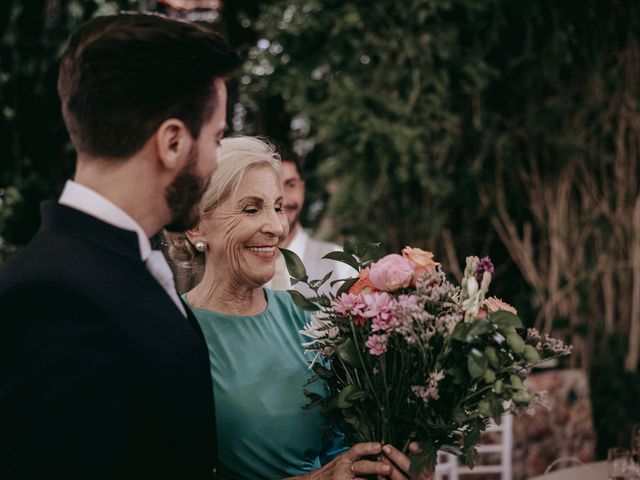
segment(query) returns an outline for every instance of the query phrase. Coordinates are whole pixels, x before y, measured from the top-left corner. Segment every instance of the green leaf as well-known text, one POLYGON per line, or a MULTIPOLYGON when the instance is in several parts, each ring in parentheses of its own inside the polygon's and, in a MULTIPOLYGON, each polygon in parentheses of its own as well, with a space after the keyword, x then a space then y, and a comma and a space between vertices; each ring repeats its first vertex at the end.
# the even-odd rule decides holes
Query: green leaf
POLYGON ((324 398, 319 394, 308 389, 304 388, 303 391, 304 395, 312 401, 315 401, 324 398))
POLYGON ((461 449, 454 445, 441 445, 440 450, 451 454, 457 456, 461 456, 463 453, 461 449))
POLYGON ((299 292, 295 290, 289 289, 291 290, 287 290, 296 306, 297 306, 303 310, 310 311, 316 311, 320 310, 320 307, 306 298, 299 292))
POLYGON ((464 423, 469 417, 464 411, 461 407, 455 407, 453 411, 452 416, 453 420, 458 424, 460 425, 464 423))
POLYGON ((350 279, 346 279, 339 289, 338 290, 335 296, 339 296, 349 291, 348 290, 359 280, 356 278, 352 278, 350 279))
POLYGON ((351 242, 347 240, 343 243, 343 251, 348 254, 355 254, 357 250, 357 245, 356 245, 351 242))
POLYGON ((423 471, 426 469, 432 470, 435 466, 437 457, 437 448, 432 442, 418 442, 422 451, 418 454, 408 453, 408 456, 411 461, 410 474, 416 477, 423 471))
POLYGON ((354 251, 349 253, 353 253, 361 259, 364 259, 371 251, 379 249, 381 245, 381 242, 361 242, 356 245, 354 251))
POLYGON ((524 328, 522 321, 519 317, 509 312, 505 311, 499 311, 489 315, 487 319, 496 325, 501 329, 513 328, 520 329, 524 328))
POLYGON ((503 407, 502 402, 498 397, 492 394, 490 394, 485 397, 489 402, 490 409, 491 413, 491 416, 496 423, 496 424, 500 424, 503 411, 503 407))
POLYGON ((306 269, 303 263, 299 257, 292 251, 280 247, 279 251, 283 254, 289 274, 295 279, 299 281, 306 281, 307 277, 306 269))
POLYGON ((346 264, 358 271, 360 270, 360 265, 358 259, 354 256, 348 253, 341 251, 334 251, 328 253, 321 258, 326 259, 342 262, 346 264))
POLYGON ((326 283, 326 281, 330 278, 333 273, 333 270, 331 270, 323 277, 319 284, 319 286, 320 286, 326 283))
POLYGON ((325 401, 325 397, 322 396, 305 388, 304 391, 304 395, 309 398, 310 402, 302 407, 304 411, 305 410, 310 410, 320 405, 325 401))
POLYGON ((467 335, 471 337, 476 337, 485 334, 489 333, 493 330, 493 326, 489 320, 485 318, 486 319, 482 319, 476 320, 469 324, 472 326, 469 330, 467 335))
POLYGON ((451 378, 454 384, 461 384, 466 380, 466 376, 463 370, 464 366, 461 365, 459 366, 452 367, 446 370, 446 375, 451 378))
POLYGON ((456 340, 467 343, 470 341, 469 332, 471 329, 471 323, 459 323, 454 330, 451 336, 454 340, 456 340))
POLYGON ((346 340, 341 343, 337 345, 336 349, 339 356, 344 362, 354 367, 359 368, 363 368, 360 362, 355 344, 351 338, 347 338, 346 340))
POLYGON ((342 409, 351 407, 353 405, 351 402, 351 396, 357 392, 360 391, 360 387, 356 385, 352 384, 343 388, 338 395, 337 400, 337 404, 338 408, 342 408, 342 409))
POLYGON ((488 361, 480 351, 474 348, 469 354, 467 364, 470 375, 474 379, 481 377, 484 373, 488 366, 488 361))
POLYGON ((354 401, 363 400, 370 397, 370 395, 367 391, 363 390, 360 390, 356 392, 350 395, 349 394, 348 400, 350 401, 354 401))
POLYGON ((308 300, 321 306, 329 307, 331 305, 331 301, 329 297, 326 295, 318 295, 320 296, 315 296, 308 298, 308 300))
POLYGON ((316 362, 313 366, 313 370, 316 375, 321 379, 326 380, 332 379, 334 377, 334 373, 330 370, 324 366, 323 366, 321 362, 316 362))

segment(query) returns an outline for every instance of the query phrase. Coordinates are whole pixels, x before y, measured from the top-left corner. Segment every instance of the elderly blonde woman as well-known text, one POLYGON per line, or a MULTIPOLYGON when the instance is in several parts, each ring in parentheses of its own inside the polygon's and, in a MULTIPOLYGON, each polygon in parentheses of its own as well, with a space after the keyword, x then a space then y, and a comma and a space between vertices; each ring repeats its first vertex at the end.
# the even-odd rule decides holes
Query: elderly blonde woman
POLYGON ((308 314, 295 307, 287 293, 272 291, 262 286, 274 276, 277 247, 288 232, 280 184, 280 160, 272 147, 257 138, 240 137, 222 140, 218 153, 219 165, 201 202, 202 220, 196 228, 182 234, 167 234, 170 253, 179 264, 203 268, 202 280, 184 298, 193 311, 203 331, 208 347, 214 390, 219 448, 219 478, 249 479, 286 477, 351 479, 360 475, 375 474, 397 479, 405 478, 401 471, 409 468, 408 458, 392 447, 386 445, 387 457, 382 461, 372 461, 363 457, 377 458, 384 447, 378 443, 357 444, 347 451, 338 438, 326 434, 324 418, 317 409, 303 410, 306 400, 302 390, 310 374, 298 332, 308 320, 308 314))

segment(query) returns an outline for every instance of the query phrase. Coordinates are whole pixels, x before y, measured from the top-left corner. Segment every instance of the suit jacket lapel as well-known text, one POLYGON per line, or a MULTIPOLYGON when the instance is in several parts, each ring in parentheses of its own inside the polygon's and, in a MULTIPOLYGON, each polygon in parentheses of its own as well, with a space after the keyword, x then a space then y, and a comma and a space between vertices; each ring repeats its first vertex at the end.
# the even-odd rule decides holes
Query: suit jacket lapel
POLYGON ((42 220, 41 231, 57 231, 84 238, 108 250, 141 262, 138 238, 135 232, 118 228, 103 221, 67 206, 61 205, 53 201, 46 201, 41 204, 41 210, 42 220))

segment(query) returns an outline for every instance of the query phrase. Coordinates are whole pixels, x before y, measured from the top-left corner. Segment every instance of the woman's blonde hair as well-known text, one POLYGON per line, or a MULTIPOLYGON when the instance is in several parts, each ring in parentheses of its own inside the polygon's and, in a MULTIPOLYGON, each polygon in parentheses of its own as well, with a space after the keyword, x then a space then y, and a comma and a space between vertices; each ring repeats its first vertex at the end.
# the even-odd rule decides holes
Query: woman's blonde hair
MULTIPOLYGON (((209 218, 214 210, 227 199, 235 195, 249 169, 264 167, 270 167, 280 182, 281 160, 274 146, 266 139, 256 137, 242 136, 223 139, 218 150, 218 167, 213 174, 209 185, 200 202, 201 218, 209 218)), ((176 233, 164 231, 164 235, 167 243, 169 255, 179 267, 201 270, 204 265, 204 254, 196 250, 187 237, 186 232, 176 233)))

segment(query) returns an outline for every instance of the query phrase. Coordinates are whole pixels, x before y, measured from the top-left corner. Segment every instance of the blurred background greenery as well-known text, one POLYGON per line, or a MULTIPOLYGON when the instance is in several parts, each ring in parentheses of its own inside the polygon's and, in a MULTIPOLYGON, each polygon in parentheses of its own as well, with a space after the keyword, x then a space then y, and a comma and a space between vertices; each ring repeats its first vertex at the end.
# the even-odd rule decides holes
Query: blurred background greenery
POLYGON ((204 22, 226 34, 246 59, 242 71, 230 83, 229 134, 262 134, 292 148, 303 157, 308 194, 303 223, 325 238, 380 241, 389 252, 410 245, 433 250, 452 276, 460 277, 466 254, 490 255, 498 267, 492 290, 515 305, 531 325, 566 339, 576 347, 569 365, 589 372, 600 459, 609 446, 627 444, 629 424, 640 420, 640 376, 637 369, 640 351, 640 197, 638 188, 640 139, 640 4, 634 0, 539 0, 526 2, 509 0, 270 0, 131 0, 3 0, 0 4, 0 265, 30 239, 39 226, 39 201, 56 196, 73 172, 74 153, 63 126, 55 88, 58 59, 70 31, 89 17, 123 10, 153 10, 204 22))

